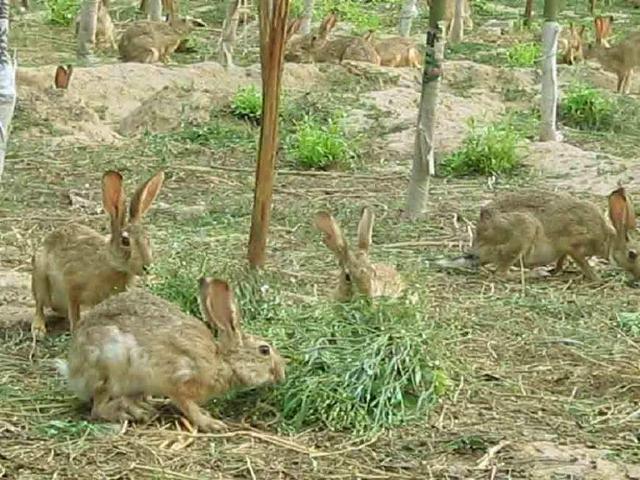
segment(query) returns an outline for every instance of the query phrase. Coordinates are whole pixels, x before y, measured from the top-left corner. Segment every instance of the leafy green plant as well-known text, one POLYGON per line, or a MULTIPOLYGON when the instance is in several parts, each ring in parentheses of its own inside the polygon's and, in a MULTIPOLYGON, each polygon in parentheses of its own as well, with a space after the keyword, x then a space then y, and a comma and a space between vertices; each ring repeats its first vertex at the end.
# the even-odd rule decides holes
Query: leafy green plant
POLYGON ((611 130, 614 126, 617 107, 615 101, 609 96, 595 88, 581 83, 574 83, 568 89, 564 97, 560 103, 560 115, 561 119, 565 125, 582 130, 611 130))
POLYGON ((450 155, 444 160, 442 167, 445 174, 457 176, 503 174, 512 172, 519 166, 519 157, 517 151, 520 137, 510 123, 504 121, 492 124, 480 129, 472 121, 470 134, 466 137, 461 148, 450 155))
POLYGON ((262 109, 262 97, 261 93, 255 85, 249 85, 238 90, 231 102, 231 110, 234 116, 239 118, 248 120, 254 123, 259 123, 262 109))
POLYGON ((339 167, 349 166, 353 153, 350 148, 346 135, 342 126, 342 122, 338 120, 331 120, 321 123, 317 122, 311 117, 306 117, 303 121, 295 124, 293 133, 290 138, 288 150, 300 167, 307 169, 317 169, 324 170, 339 167))
POLYGON ((617 315, 618 322, 619 328, 631 336, 640 337, 640 314, 636 312, 622 312, 617 315))
POLYGON ((508 65, 512 67, 533 67, 538 61, 541 56, 541 49, 539 43, 522 43, 512 46, 506 53, 508 65))
POLYGON ((48 14, 48 21, 54 25, 69 26, 74 21, 79 11, 79 0, 46 0, 46 6, 48 14))

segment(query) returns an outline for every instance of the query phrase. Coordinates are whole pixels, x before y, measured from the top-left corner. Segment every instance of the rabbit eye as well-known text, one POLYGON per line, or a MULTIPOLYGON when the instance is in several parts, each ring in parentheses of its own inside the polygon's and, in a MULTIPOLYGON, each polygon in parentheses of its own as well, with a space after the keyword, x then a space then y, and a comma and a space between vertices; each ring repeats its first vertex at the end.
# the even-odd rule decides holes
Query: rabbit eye
POLYGON ((129 247, 130 245, 130 239, 128 234, 127 233, 123 233, 121 236, 121 242, 122 246, 129 247))
POLYGON ((638 255, 637 251, 635 250, 629 250, 628 253, 628 258, 633 261, 634 261, 637 259, 638 255))
POLYGON ((258 348, 259 353, 263 356, 267 356, 270 355, 270 347, 267 345, 260 345, 258 348))

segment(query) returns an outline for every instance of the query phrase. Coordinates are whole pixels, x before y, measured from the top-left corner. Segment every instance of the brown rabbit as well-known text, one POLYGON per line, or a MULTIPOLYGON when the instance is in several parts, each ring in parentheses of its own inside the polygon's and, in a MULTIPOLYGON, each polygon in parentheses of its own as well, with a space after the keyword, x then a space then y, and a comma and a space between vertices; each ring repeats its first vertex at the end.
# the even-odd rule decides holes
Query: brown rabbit
POLYGON ((214 419, 199 406, 212 397, 223 395, 234 389, 261 386, 285 380, 285 362, 276 350, 263 339, 244 333, 241 329, 239 312, 231 288, 222 280, 203 278, 199 282, 199 300, 203 321, 182 312, 177 306, 142 289, 132 289, 114 296, 97 306, 88 313, 72 338, 67 362, 58 359, 58 369, 67 378, 71 390, 83 401, 92 401, 92 417, 109 421, 146 420, 148 413, 142 398, 153 395, 169 397, 199 430, 206 431, 225 429, 224 423, 214 419), (210 328, 218 331, 217 342, 210 328))
POLYGON ((332 12, 325 17, 316 32, 303 36, 295 37, 299 24, 291 23, 286 36, 290 38, 285 55, 285 61, 308 63, 316 62, 339 63, 346 60, 366 62, 380 65, 380 58, 372 42, 372 31, 361 37, 343 36, 329 39, 330 34, 337 22, 337 15, 332 12))
POLYGON ((587 45, 584 55, 586 59, 596 59, 604 69, 612 72, 617 75, 617 85, 616 92, 629 94, 631 86, 631 81, 633 73, 633 69, 640 66, 640 31, 633 33, 628 36, 618 44, 610 47, 605 47, 605 35, 606 23, 600 22, 596 21, 596 44, 591 44, 587 45))
POLYGON ((185 18, 178 18, 174 2, 166 0, 162 3, 168 10, 168 22, 163 22, 144 20, 136 22, 124 31, 119 41, 118 48, 121 60, 127 62, 152 63, 160 61, 168 64, 171 55, 195 27, 205 26, 200 20, 185 18))
POLYGON ((164 172, 159 172, 139 187, 132 198, 129 211, 129 222, 126 221, 125 198, 121 173, 108 171, 103 175, 102 184, 103 205, 111 220, 111 234, 106 238, 88 227, 78 224, 69 224, 53 232, 46 237, 42 247, 33 257, 32 290, 36 306, 36 313, 31 327, 34 335, 38 336, 46 334, 44 308, 48 307, 69 319, 71 331, 79 324, 81 306, 94 306, 115 293, 125 290, 135 277, 144 273, 152 261, 151 247, 142 222, 142 217, 152 204, 159 192, 164 179, 164 172))
POLYGON ((341 269, 338 287, 334 297, 340 300, 347 300, 359 293, 371 298, 382 296, 397 297, 402 293, 405 287, 405 283, 393 266, 385 264, 372 264, 369 258, 369 251, 372 241, 372 234, 374 219, 374 214, 370 209, 365 207, 362 211, 361 217, 358 227, 358 245, 357 250, 353 251, 349 248, 346 239, 334 218, 328 212, 320 212, 316 214, 314 221, 315 227, 325 234, 323 242, 336 255, 341 269))
MULTIPOLYGON (((94 43, 99 48, 116 50, 117 46, 115 40, 115 30, 113 22, 108 11, 108 0, 102 0, 98 2, 98 8, 96 22, 96 26, 94 43)), ((75 19, 75 34, 78 35, 80 22, 80 12, 75 19)))
POLYGON ((380 57, 382 66, 395 67, 408 67, 421 68, 421 56, 413 40, 403 37, 392 37, 373 41, 374 46, 380 57))
POLYGON ((562 63, 569 65, 573 65, 578 62, 584 60, 583 47, 583 35, 586 28, 584 25, 577 29, 576 29, 572 21, 570 24, 569 30, 563 30, 561 37, 558 41, 558 48, 561 58, 562 63))
POLYGON ((613 228, 608 223, 596 205, 591 202, 574 198, 570 194, 531 190, 505 194, 482 209, 471 253, 452 261, 439 262, 441 266, 470 266, 480 264, 495 263, 499 274, 505 274, 509 267, 522 261, 525 267, 543 266, 556 261, 556 272, 562 271, 565 259, 569 256, 577 263, 588 280, 597 282, 598 278, 586 259, 592 256, 613 260, 636 279, 640 278, 640 263, 638 259, 638 246, 629 237, 629 233, 635 229, 635 215, 632 203, 621 186, 609 195, 609 215, 613 228))

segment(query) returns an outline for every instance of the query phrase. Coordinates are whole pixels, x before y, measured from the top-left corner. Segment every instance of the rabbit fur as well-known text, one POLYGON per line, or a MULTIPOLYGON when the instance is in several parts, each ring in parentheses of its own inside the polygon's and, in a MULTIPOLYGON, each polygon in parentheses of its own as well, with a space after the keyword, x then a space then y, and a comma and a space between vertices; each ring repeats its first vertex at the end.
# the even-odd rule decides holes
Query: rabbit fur
POLYGON ((102 194, 104 210, 110 215, 111 233, 107 238, 90 228, 79 224, 69 224, 51 233, 45 238, 42 246, 32 258, 32 291, 35 302, 35 315, 31 326, 34 336, 43 336, 46 332, 44 308, 48 307, 69 319, 72 332, 80 320, 80 306, 95 306, 110 296, 127 288, 134 278, 144 273, 152 262, 152 251, 142 220, 145 213, 151 206, 161 188, 164 178, 164 172, 158 172, 141 185, 135 192, 130 204, 128 223, 125 218, 125 197, 122 174, 114 171, 106 171, 102 178, 102 194))
POLYGON ((562 63, 569 65, 573 65, 578 62, 584 60, 583 43, 584 43, 583 36, 586 29, 584 25, 577 29, 572 22, 570 24, 569 29, 563 31, 558 41, 558 50, 560 54, 562 63))
POLYGON ((337 299, 342 301, 351 299, 357 292, 371 298, 383 296, 394 297, 400 296, 405 287, 405 283, 393 266, 380 263, 373 264, 369 258, 369 251, 372 241, 372 234, 374 219, 374 212, 365 206, 362 211, 361 217, 358 227, 358 243, 355 251, 350 248, 339 226, 331 214, 327 212, 318 212, 314 219, 314 226, 324 234, 323 240, 325 244, 336 256, 340 265, 340 272, 337 290, 334 295, 337 299))
MULTIPOLYGON (((599 278, 586 259, 592 256, 613 260, 636 279, 640 278, 640 263, 638 259, 638 244, 629 238, 629 233, 635 229, 635 215, 633 205, 621 186, 609 195, 609 217, 613 228, 595 204, 589 201, 578 199, 568 194, 535 190, 527 190, 505 194, 482 208, 471 252, 460 259, 454 260, 455 264, 468 266, 491 263, 495 264, 499 275, 505 275, 510 266, 519 264, 521 259, 525 267, 542 266, 555 262, 555 273, 562 271, 566 257, 572 258, 581 269, 588 281, 598 281, 599 278)), ((442 262, 440 266, 453 266, 447 262, 442 262)))
POLYGON ((345 60, 366 62, 380 65, 381 59, 372 42, 372 31, 361 37, 353 36, 341 36, 330 39, 329 35, 337 23, 337 17, 335 13, 329 13, 323 20, 317 31, 304 36, 296 33, 300 26, 300 21, 295 21, 289 24, 287 30, 287 43, 285 55, 285 61, 307 63, 315 62, 340 63, 345 60))
POLYGON ((123 62, 155 63, 159 61, 167 64, 170 60, 170 56, 181 44, 194 28, 205 25, 200 20, 189 18, 178 18, 175 3, 170 0, 165 0, 162 5, 168 12, 167 22, 144 20, 136 22, 125 30, 119 40, 118 47, 120 58, 123 62))
POLYGON ((199 303, 204 322, 181 311, 177 306, 142 289, 131 289, 110 298, 94 308, 88 313, 72 338, 67 361, 57 360, 59 372, 66 376, 69 387, 83 401, 92 401, 92 417, 109 421, 144 420, 149 416, 149 406, 143 399, 151 395, 168 397, 199 430, 206 431, 225 429, 224 423, 214 419, 200 406, 213 396, 219 396, 235 389, 257 387, 285 381, 285 362, 278 352, 263 339, 244 333, 240 327, 240 316, 231 288, 225 281, 203 277, 199 282, 199 303), (217 330, 217 341, 210 328, 217 330))
POLYGON ((640 31, 632 33, 619 43, 610 47, 606 45, 605 38, 611 23, 609 19, 595 18, 596 38, 596 42, 592 44, 588 44, 585 49, 584 55, 586 59, 594 59, 598 61, 603 68, 616 74, 617 78, 617 83, 616 92, 626 94, 630 93, 632 75, 634 68, 640 67, 640 31))

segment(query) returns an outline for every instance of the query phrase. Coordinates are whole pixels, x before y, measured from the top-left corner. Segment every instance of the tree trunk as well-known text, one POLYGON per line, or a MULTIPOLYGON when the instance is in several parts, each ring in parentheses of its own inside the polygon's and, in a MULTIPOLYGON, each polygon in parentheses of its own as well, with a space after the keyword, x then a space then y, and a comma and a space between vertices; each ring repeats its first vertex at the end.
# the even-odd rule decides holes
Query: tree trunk
POLYGON ((454 16, 450 36, 450 41, 453 43, 458 43, 462 42, 464 34, 464 16, 465 0, 455 0, 455 5, 454 16))
POLYGON ((303 35, 310 33, 313 14, 314 0, 304 0, 303 10, 302 12, 300 28, 300 33, 303 35))
POLYGON ((219 62, 224 66, 233 66, 233 52, 236 42, 237 29, 239 21, 239 14, 240 0, 228 0, 226 12, 226 17, 223 23, 222 32, 219 43, 219 62))
POLYGON ((162 21, 163 8, 162 7, 162 0, 145 0, 146 14, 148 19, 154 21, 162 21))
POLYGON ((15 60, 11 58, 9 51, 8 39, 9 35, 9 22, 10 0, 0 0, 0 181, 3 173, 6 153, 10 132, 11 122, 13 117, 16 101, 16 84, 15 80, 17 67, 15 60))
POLYGON ((266 254, 266 247, 271 213, 276 154, 278 143, 278 115, 288 12, 289 0, 259 0, 260 45, 263 99, 262 104, 261 127, 254 193, 254 201, 248 249, 248 259, 251 266, 257 268, 264 265, 266 254))
POLYGON ((544 10, 545 22, 542 34, 542 53, 543 59, 541 89, 541 128, 540 137, 541 141, 557 141, 559 137, 556 126, 556 121, 558 94, 557 69, 556 66, 557 46, 557 42, 560 31, 560 26, 556 20, 558 9, 558 0, 546 0, 544 10))
POLYGON ((533 18, 533 0, 526 0, 524 15, 524 25, 528 27, 531 23, 533 18))
POLYGON ((399 23, 398 27, 398 31, 399 35, 403 37, 407 37, 410 35, 412 23, 413 19, 417 16, 418 13, 417 0, 405 0, 405 1, 401 10, 399 23))
POLYGON ((426 49, 422 82, 422 88, 415 142, 415 150, 411 178, 407 195, 407 212, 412 219, 421 215, 424 210, 428 192, 429 176, 435 174, 434 153, 434 130, 436 119, 436 109, 438 98, 438 94, 442 71, 445 41, 443 34, 443 18, 446 6, 446 0, 433 0, 430 12, 430 24, 426 40, 426 49))
POLYGON ((95 42, 97 16, 100 0, 84 0, 81 7, 80 14, 80 19, 77 42, 77 56, 81 59, 87 59, 92 53, 95 42))

